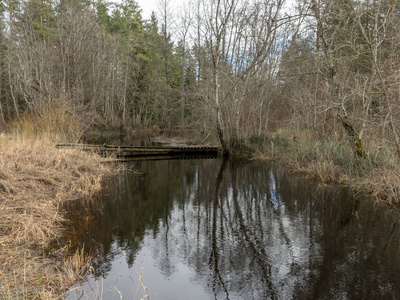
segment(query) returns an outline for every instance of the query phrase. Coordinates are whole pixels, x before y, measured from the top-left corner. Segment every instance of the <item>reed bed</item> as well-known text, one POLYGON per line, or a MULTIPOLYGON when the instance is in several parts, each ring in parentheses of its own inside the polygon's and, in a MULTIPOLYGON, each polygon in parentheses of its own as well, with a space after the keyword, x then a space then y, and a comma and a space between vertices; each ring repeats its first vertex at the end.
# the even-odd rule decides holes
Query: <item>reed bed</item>
POLYGON ((69 245, 58 244, 56 250, 49 250, 50 243, 57 244, 57 240, 61 235, 63 228, 61 206, 64 201, 74 201, 80 199, 90 200, 101 188, 102 177, 111 173, 110 164, 101 164, 101 158, 93 153, 84 152, 78 149, 56 149, 54 144, 50 139, 19 137, 2 134, 0 140, 0 299, 54 299, 70 286, 80 277, 90 272, 89 258, 85 256, 83 251, 79 250, 72 255, 68 254, 70 250, 69 245))

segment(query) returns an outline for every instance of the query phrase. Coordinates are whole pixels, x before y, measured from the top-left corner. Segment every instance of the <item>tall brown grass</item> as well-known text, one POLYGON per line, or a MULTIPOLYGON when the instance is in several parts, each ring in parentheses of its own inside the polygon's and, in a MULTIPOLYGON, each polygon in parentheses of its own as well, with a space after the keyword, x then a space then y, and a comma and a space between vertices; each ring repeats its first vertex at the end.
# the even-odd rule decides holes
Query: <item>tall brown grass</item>
POLYGON ((23 113, 21 117, 14 120, 11 124, 11 129, 14 134, 21 136, 35 138, 44 138, 56 142, 70 142, 72 143, 77 142, 81 139, 84 132, 85 124, 71 113, 67 102, 56 99, 58 100, 49 100, 41 107, 40 111, 30 112, 27 111, 23 113))
POLYGON ((63 201, 92 198, 101 188, 102 177, 111 173, 111 165, 102 163, 99 156, 93 153, 84 152, 78 149, 56 149, 55 142, 63 141, 76 141, 80 134, 79 130, 75 131, 77 125, 57 108, 51 106, 48 111, 40 115, 25 115, 13 124, 14 132, 0 135, 0 299, 53 299, 85 273, 89 271, 88 259, 81 250, 72 255, 68 255, 68 245, 59 245, 57 251, 50 256, 46 255, 50 242, 54 242, 61 235, 63 216, 60 208, 63 201))

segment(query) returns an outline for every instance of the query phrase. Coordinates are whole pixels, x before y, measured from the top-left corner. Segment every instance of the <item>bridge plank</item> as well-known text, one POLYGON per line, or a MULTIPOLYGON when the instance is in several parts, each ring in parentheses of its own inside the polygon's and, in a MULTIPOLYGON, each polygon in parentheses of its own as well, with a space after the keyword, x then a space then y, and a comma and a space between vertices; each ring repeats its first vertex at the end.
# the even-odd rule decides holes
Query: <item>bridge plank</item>
POLYGON ((82 144, 57 144, 56 147, 61 148, 65 147, 80 148, 84 150, 93 150, 103 152, 117 152, 117 154, 122 152, 147 153, 165 153, 169 154, 180 153, 219 153, 219 147, 192 146, 170 147, 155 147, 133 146, 126 146, 104 145, 82 144))

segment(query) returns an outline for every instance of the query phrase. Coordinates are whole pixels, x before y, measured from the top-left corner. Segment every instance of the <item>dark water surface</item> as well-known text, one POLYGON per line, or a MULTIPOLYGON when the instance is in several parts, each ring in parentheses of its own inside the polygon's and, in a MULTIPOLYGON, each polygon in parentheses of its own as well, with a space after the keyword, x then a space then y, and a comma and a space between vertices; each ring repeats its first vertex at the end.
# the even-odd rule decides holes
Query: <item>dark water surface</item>
MULTIPOLYGON (((358 200, 347 191, 337 187, 322 187, 262 163, 213 160, 173 160, 169 161, 146 161, 125 165, 128 169, 108 182, 108 187, 99 201, 92 208, 71 206, 71 218, 75 224, 74 235, 85 244, 85 250, 99 255, 94 261, 95 274, 81 287, 76 286, 67 299, 91 299, 95 298, 110 299, 134 299, 142 266, 145 284, 149 289, 150 299, 400 299, 400 243, 399 212, 375 206, 369 201, 358 200), (129 170, 130 165, 135 171, 129 170)), ((135 299, 143 297, 141 286, 135 299)))

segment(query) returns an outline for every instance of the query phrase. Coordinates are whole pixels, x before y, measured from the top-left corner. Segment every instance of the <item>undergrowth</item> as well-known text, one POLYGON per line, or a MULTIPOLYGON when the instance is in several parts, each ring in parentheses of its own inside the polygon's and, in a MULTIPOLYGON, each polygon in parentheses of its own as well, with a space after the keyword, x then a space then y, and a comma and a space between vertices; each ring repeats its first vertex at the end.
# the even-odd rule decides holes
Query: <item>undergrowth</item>
POLYGON ((20 118, 16 118, 11 124, 11 130, 14 136, 22 136, 36 139, 41 138, 47 139, 56 142, 68 142, 73 143, 79 141, 83 135, 84 129, 84 124, 79 120, 75 118, 73 114, 69 110, 67 104, 60 100, 49 100, 41 109, 40 111, 30 112, 27 111, 23 113, 20 118))
POLYGON ((348 141, 339 140, 332 137, 315 138, 308 134, 304 134, 290 130, 281 129, 274 133, 261 138, 257 137, 250 138, 248 142, 248 146, 254 154, 254 156, 263 159, 274 159, 291 171, 303 173, 306 177, 316 178, 324 182, 339 182, 350 186, 358 191, 371 195, 376 202, 383 203, 397 207, 400 203, 400 175, 396 170, 397 160, 393 150, 388 146, 385 147, 369 144, 368 153, 368 157, 364 158, 357 157, 348 141))

